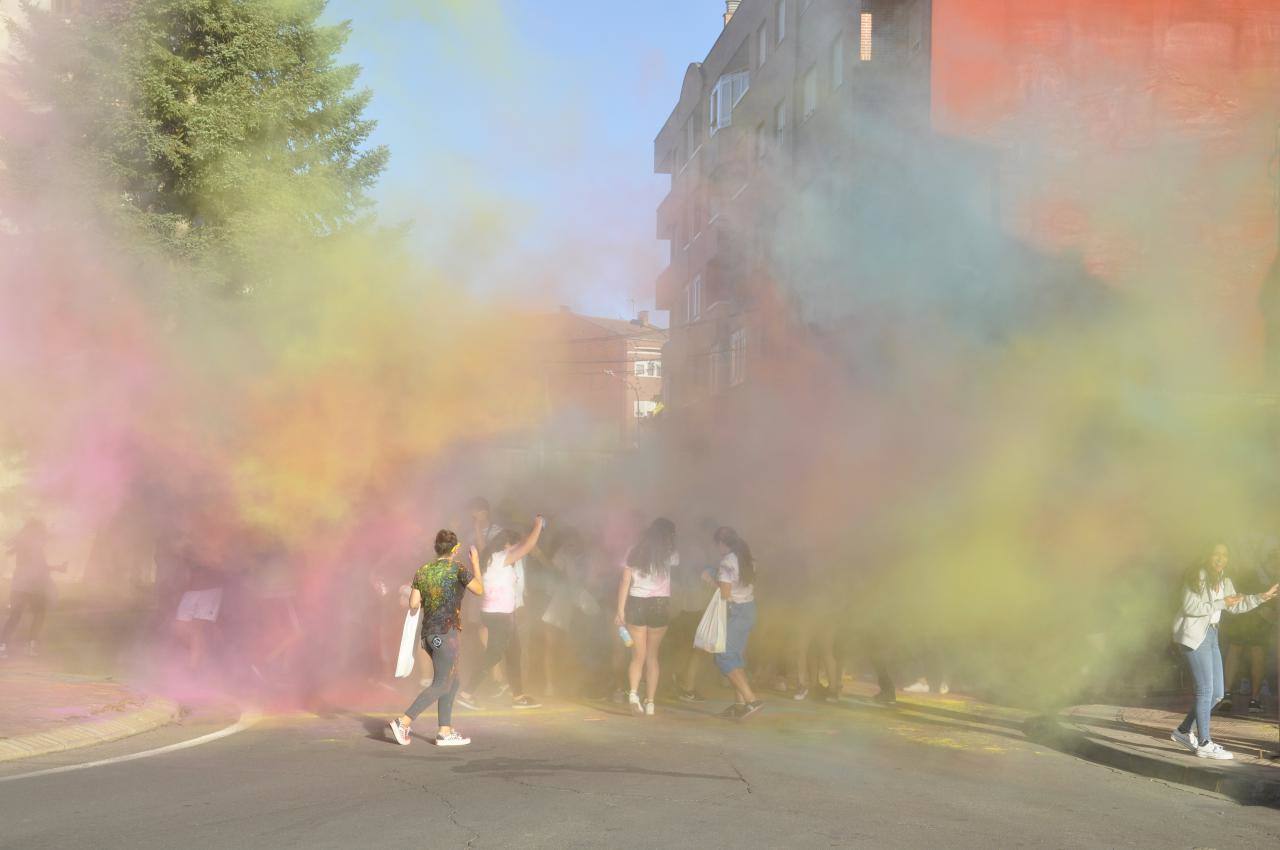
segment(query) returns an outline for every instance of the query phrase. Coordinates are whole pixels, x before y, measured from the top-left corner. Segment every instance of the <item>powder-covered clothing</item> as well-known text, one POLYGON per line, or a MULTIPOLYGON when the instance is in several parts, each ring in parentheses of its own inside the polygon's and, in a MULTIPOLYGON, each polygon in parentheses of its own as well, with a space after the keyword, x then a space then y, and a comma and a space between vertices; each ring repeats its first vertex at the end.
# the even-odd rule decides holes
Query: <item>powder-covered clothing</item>
POLYGON ((512 614, 517 606, 517 587, 518 577, 515 565, 507 563, 507 554, 504 550, 493 554, 483 573, 484 592, 481 607, 482 612, 489 613, 512 614))
POLYGON ((640 572, 636 567, 630 567, 632 578, 628 595, 640 598, 671 597, 672 571, 679 566, 680 562, 678 553, 673 552, 669 557, 665 565, 660 567, 656 566, 647 574, 640 572))
POLYGON ((754 583, 744 585, 741 581, 739 561, 736 555, 731 552, 722 558, 717 574, 717 582, 726 582, 731 585, 729 602, 740 604, 754 601, 754 583))
POLYGON ((411 585, 421 594, 423 615, 422 624, 423 637, 443 634, 451 630, 462 630, 461 605, 466 592, 466 586, 475 578, 471 570, 449 558, 442 558, 425 565, 417 571, 411 585))
POLYGON ((1224 576, 1216 587, 1207 579, 1205 571, 1200 572, 1200 587, 1196 591, 1189 587, 1184 587, 1182 608, 1173 624, 1173 638, 1175 642, 1192 650, 1197 649, 1204 641, 1210 629, 1218 625, 1224 609, 1236 614, 1248 612, 1259 606, 1263 600, 1257 595, 1248 595, 1236 606, 1228 606, 1225 600, 1230 596, 1238 595, 1230 578, 1224 576))

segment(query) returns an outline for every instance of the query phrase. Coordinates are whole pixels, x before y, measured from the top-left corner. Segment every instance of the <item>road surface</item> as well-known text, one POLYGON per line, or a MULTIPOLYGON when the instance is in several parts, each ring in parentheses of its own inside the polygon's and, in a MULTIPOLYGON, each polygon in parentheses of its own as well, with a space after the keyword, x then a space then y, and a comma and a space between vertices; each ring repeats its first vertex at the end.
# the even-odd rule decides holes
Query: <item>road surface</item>
MULTIPOLYGON (((1280 813, 1098 767, 1025 741, 1014 724, 974 722, 936 702, 895 711, 859 701, 824 707, 775 699, 766 712, 741 724, 712 717, 724 703, 662 707, 657 718, 633 718, 615 704, 551 704, 537 711, 458 712, 455 723, 475 740, 467 749, 437 749, 422 737, 405 749, 387 742, 382 713, 267 714, 250 727, 200 745, 51 775, 25 776, 35 771, 143 753, 224 730, 238 719, 235 710, 204 710, 177 725, 126 741, 58 756, 0 765, 0 848, 245 848, 464 847, 485 848, 846 847, 1263 848, 1280 843, 1280 813)), ((434 735, 432 714, 420 719, 414 734, 434 735)))

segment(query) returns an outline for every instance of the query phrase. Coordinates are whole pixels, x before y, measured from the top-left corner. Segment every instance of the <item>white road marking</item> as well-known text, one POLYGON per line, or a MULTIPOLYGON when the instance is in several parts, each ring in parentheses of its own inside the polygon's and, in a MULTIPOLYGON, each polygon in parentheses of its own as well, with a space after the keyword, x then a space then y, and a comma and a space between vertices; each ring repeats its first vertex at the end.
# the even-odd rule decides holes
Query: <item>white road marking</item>
POLYGON ((18 780, 52 775, 148 758, 195 747, 234 735, 251 727, 261 719, 261 713, 251 710, 243 713, 235 724, 215 732, 185 741, 145 751, 88 762, 45 769, 23 774, 0 777, 0 783, 18 780))

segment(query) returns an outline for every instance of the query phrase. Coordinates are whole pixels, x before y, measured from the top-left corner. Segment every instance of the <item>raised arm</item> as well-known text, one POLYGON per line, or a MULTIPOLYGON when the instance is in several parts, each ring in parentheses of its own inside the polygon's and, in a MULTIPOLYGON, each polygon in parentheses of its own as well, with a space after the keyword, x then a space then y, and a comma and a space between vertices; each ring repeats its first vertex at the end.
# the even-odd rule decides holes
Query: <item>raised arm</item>
POLYGON ((535 520, 534 527, 525 540, 512 550, 507 557, 507 563, 513 564, 525 557, 536 547, 541 533, 545 525, 545 519, 539 514, 535 520))
POLYGON ((479 565, 479 554, 476 546, 471 546, 469 553, 470 561, 472 566, 473 578, 466 586, 467 590, 472 593, 479 596, 483 596, 484 591, 484 587, 479 565))

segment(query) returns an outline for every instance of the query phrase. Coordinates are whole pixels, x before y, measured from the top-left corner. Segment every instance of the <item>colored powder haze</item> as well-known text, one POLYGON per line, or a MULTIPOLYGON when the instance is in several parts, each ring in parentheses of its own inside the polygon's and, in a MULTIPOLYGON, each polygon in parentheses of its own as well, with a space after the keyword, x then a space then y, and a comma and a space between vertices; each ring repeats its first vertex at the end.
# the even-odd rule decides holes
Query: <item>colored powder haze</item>
MULTIPOLYGON (((230 304, 185 290, 168 267, 140 265, 83 218, 76 199, 55 194, 9 218, 41 227, 7 252, 0 300, 0 387, 11 482, 5 516, 48 509, 65 537, 100 541, 85 567, 121 577, 154 536, 176 523, 225 561, 294 591, 308 632, 349 620, 348 591, 377 576, 399 584, 439 525, 460 523, 465 497, 484 492, 524 522, 534 510, 602 535, 606 551, 625 546, 640 514, 674 516, 691 548, 703 517, 738 526, 761 559, 761 604, 773 621, 844 622, 906 646, 952 646, 956 672, 976 684, 1058 699, 1106 666, 1121 674, 1133 651, 1164 640, 1173 575, 1221 539, 1252 540, 1271 532, 1276 502, 1274 407, 1259 366, 1263 327, 1252 314, 1276 237, 1215 222, 1266 220, 1265 164, 1274 154, 1280 46, 1271 41, 1244 70, 1196 76, 1218 34, 1180 30, 1158 58, 1091 42, 1069 27, 1044 36, 1062 40, 1061 64, 1039 69, 1042 86, 975 100, 965 82, 1010 78, 1019 49, 999 39, 1007 18, 965 14, 977 5, 1013 16, 1014 3, 936 2, 934 31, 967 32, 964 51, 937 45, 935 140, 867 121, 849 132, 914 162, 906 177, 843 159, 826 182, 837 189, 782 218, 770 238, 777 256, 827 268, 831 283, 807 309, 831 321, 818 337, 794 332, 815 314, 780 321, 776 365, 755 373, 752 406, 694 429, 655 456, 582 466, 554 460, 542 468, 491 449, 543 415, 528 335, 509 309, 568 303, 611 315, 644 305, 664 258, 650 236, 662 182, 653 179, 651 138, 674 103, 686 62, 703 56, 719 28, 720 4, 448 4, 334 3, 330 14, 354 18, 350 55, 364 64, 393 164, 380 190, 384 217, 415 219, 407 251, 354 241, 302 268, 282 269, 269 289, 230 304), (1224 88, 1238 93, 1228 115, 1208 120, 1205 101, 1224 88), (1247 269, 1223 245, 1249 244, 1247 269)), ((312 670, 354 632, 343 626, 318 639, 299 663, 312 670)), ((1280 31, 1263 4, 1240 4, 1241 32, 1280 31)), ((1139 41, 1149 2, 1104 4, 1133 16, 1139 41)), ((1099 3, 1075 2, 1063 15, 1076 21, 1099 3)))

